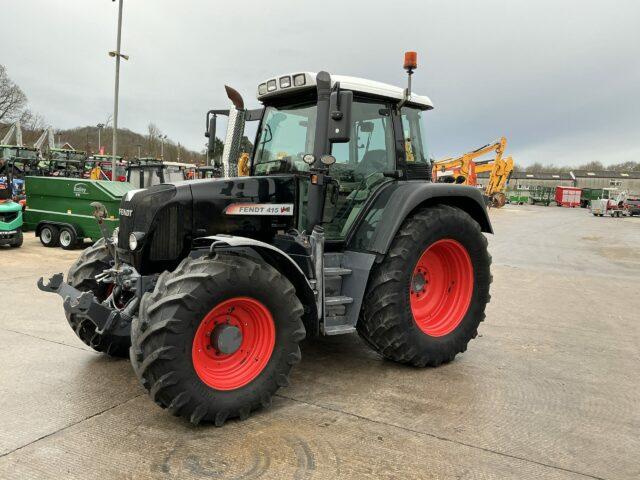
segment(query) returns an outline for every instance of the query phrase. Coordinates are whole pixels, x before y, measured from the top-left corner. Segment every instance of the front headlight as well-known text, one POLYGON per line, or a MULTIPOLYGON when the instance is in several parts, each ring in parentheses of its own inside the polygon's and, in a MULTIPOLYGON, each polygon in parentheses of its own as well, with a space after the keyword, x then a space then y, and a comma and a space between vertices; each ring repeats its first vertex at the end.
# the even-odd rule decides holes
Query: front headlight
POLYGON ((144 233, 142 232, 132 232, 129 237, 129 247, 131 251, 135 251, 138 247, 141 241, 144 237, 144 233))
POLYGON ((119 227, 117 227, 113 230, 111 238, 113 244, 116 245, 117 245, 118 241, 119 231, 119 227))
POLYGON ((129 247, 131 251, 135 251, 137 248, 138 244, 138 240, 135 234, 136 233, 131 233, 129 237, 129 247))

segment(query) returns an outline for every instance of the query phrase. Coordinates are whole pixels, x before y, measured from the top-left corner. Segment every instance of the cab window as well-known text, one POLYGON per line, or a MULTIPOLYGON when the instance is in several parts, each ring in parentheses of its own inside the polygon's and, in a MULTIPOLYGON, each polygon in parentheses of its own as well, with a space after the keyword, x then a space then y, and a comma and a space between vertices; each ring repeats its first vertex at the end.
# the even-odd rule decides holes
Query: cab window
POLYGON ((404 141, 405 145, 406 161, 409 164, 413 163, 426 164, 429 160, 429 154, 426 147, 422 115, 424 111, 410 107, 403 107, 401 114, 404 141))
POLYGON ((315 125, 317 108, 315 104, 281 108, 267 107, 264 114, 264 118, 255 148, 254 163, 254 174, 259 175, 304 171, 308 170, 308 166, 301 158, 307 153, 312 153, 314 145, 315 125))

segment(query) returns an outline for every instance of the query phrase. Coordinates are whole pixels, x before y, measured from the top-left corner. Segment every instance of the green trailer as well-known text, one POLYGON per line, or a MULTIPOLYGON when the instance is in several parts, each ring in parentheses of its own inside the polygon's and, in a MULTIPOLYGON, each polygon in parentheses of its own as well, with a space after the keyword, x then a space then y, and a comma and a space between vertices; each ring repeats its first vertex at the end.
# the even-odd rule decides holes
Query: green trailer
POLYGON ((554 201, 555 195, 555 187, 548 187, 538 186, 530 189, 530 194, 529 196, 531 205, 540 204, 545 206, 549 206, 552 201, 554 201))
POLYGON ((122 182, 100 181, 85 179, 49 177, 26 177, 26 190, 27 200, 24 215, 24 229, 34 231, 43 245, 49 247, 60 246, 65 249, 72 249, 83 243, 85 238, 97 241, 102 235, 93 214, 92 202, 101 202, 107 209, 106 225, 111 231, 119 224, 118 213, 121 197, 134 188, 130 184, 122 182))
POLYGON ((522 205, 528 203, 529 199, 529 194, 527 190, 516 189, 506 192, 507 200, 508 204, 522 205))

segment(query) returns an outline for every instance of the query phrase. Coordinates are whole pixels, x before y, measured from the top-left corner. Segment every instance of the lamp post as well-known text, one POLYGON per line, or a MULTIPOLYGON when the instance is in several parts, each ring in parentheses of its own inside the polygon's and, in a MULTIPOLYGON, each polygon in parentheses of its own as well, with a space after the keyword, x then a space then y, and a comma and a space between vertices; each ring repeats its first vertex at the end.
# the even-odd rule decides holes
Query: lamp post
POLYGON ((105 125, 104 123, 98 123, 96 126, 98 130, 98 154, 101 154, 101 132, 105 125))
MULTIPOLYGON (((117 140, 118 114, 119 86, 119 81, 120 59, 123 58, 128 61, 128 56, 121 53, 121 34, 122 22, 123 0, 119 0, 118 24, 117 33, 117 46, 115 51, 110 51, 108 56, 115 57, 116 61, 115 78, 114 112, 113 125, 113 140, 112 163, 112 172, 116 172, 117 140)), ((114 2, 117 0, 111 0, 114 2)))
POLYGON ((167 135, 159 135, 159 136, 161 140, 161 160, 164 160, 164 142, 167 137, 167 135))

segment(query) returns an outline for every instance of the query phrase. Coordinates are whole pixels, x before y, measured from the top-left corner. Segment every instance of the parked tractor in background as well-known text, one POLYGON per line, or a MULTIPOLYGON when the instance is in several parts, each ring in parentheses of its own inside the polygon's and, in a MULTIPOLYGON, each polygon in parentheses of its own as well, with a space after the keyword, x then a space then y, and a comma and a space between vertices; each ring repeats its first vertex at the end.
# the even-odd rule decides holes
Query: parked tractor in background
POLYGON ((506 138, 502 137, 498 140, 456 158, 447 158, 432 162, 432 178, 434 182, 451 183, 474 186, 478 185, 477 176, 482 173, 489 173, 487 184, 484 188, 484 193, 490 205, 497 208, 504 206, 507 200, 505 191, 515 164, 511 157, 501 158, 506 148, 506 138), (474 160, 489 153, 494 153, 496 157, 486 160, 474 160))
POLYGON ((45 151, 44 155, 44 159, 41 163, 44 176, 49 176, 73 178, 83 178, 84 174, 84 163, 87 157, 86 151, 79 151, 69 148, 50 148, 45 151))
MULTIPOLYGON (((174 162, 166 162, 156 158, 150 157, 143 158, 135 158, 128 162, 127 167, 127 181, 137 188, 146 188, 152 186, 161 184, 181 181, 187 179, 186 172, 191 171, 195 172, 196 166, 189 164, 174 162)), ((196 174, 191 174, 192 177, 196 174)))
MULTIPOLYGON (((299 342, 308 337, 358 332, 370 346, 387 359, 419 367, 436 366, 453 360, 476 335, 489 299, 490 261, 485 234, 493 232, 482 195, 478 188, 431 182, 422 118, 433 107, 429 98, 411 93, 411 76, 416 66, 415 52, 404 56, 410 83, 406 89, 364 79, 320 73, 298 72, 267 79, 257 87, 261 109, 247 110, 238 91, 226 87, 232 104, 222 158, 224 172, 235 176, 246 121, 259 121, 247 176, 163 184, 127 193, 120 204, 120 228, 86 249, 70 269, 65 283, 61 273, 38 283, 40 289, 61 295, 68 322, 80 339, 96 350, 121 357, 128 353, 136 374, 156 404, 195 423, 206 420, 221 426, 229 417, 247 418, 254 409, 269 406, 277 389, 288 385, 291 368, 301 360, 299 342)), ((208 142, 216 143, 215 124, 208 113, 208 142)), ((103 207, 95 205, 95 217, 104 220, 103 207)))
POLYGON ((22 204, 16 201, 19 194, 17 180, 13 179, 9 172, 0 177, 0 246, 4 245, 8 245, 13 248, 19 248, 23 243, 23 231, 22 233, 23 221, 22 212, 23 208, 22 204))

